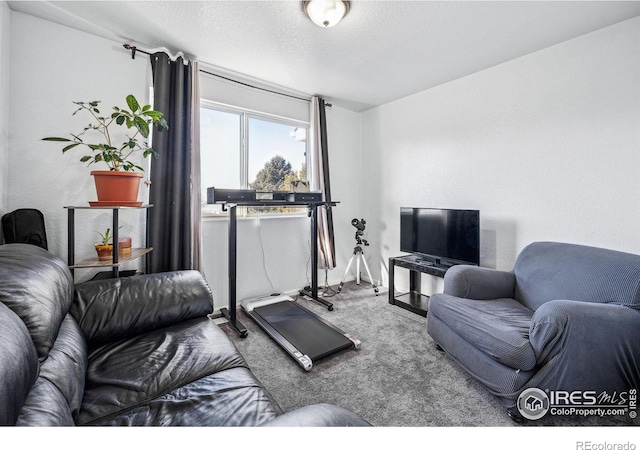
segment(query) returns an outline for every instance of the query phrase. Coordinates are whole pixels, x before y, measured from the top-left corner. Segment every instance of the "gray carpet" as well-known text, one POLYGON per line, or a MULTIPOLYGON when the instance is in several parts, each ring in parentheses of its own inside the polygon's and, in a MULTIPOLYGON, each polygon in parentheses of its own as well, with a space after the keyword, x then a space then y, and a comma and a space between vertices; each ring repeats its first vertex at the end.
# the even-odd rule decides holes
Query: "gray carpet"
POLYGON ((332 403, 353 411, 376 426, 391 427, 473 426, 478 427, 549 425, 571 426, 624 425, 620 420, 546 417, 538 421, 518 425, 506 415, 506 411, 484 387, 462 370, 445 354, 437 349, 426 331, 426 318, 389 304, 386 289, 381 289, 377 297, 369 284, 346 283, 341 293, 327 299, 334 304, 334 311, 304 297, 297 298, 298 303, 361 340, 361 350, 346 350, 316 363, 307 373, 251 320, 242 310, 238 310, 238 318, 249 331, 248 337, 242 340, 228 324, 220 325, 246 359, 253 372, 273 396, 284 411, 315 403, 332 403))

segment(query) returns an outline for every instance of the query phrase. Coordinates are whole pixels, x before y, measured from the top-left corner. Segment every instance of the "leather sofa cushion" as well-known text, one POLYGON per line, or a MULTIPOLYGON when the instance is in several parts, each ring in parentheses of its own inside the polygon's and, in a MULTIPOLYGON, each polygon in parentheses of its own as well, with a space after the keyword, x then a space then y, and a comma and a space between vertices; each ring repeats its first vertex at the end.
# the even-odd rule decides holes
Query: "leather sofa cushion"
POLYGON ((533 312, 515 300, 511 299, 475 300, 456 297, 445 294, 436 294, 431 297, 429 304, 429 312, 445 323, 462 338, 495 360, 508 367, 525 371, 533 369, 536 364, 536 356, 529 341, 529 331, 533 312))
POLYGON ((115 279, 92 281, 76 285, 75 298, 70 311, 82 328, 90 348, 136 335, 186 320, 205 316, 213 311, 213 302, 211 292, 206 282, 198 271, 175 271, 115 279))
POLYGON ((78 424, 102 423, 135 408, 149 408, 149 403, 203 377, 236 367, 246 367, 246 362, 226 335, 211 319, 205 317, 182 322, 175 325, 104 345, 90 351, 84 398, 78 424))
POLYGON ((46 360, 41 363, 39 375, 22 409, 16 425, 43 426, 73 426, 80 410, 85 386, 85 373, 87 369, 87 349, 83 334, 75 320, 68 313, 60 328, 57 339, 46 360))
POLYGON ((56 339, 59 328, 67 313, 73 299, 73 283, 70 271, 61 259, 41 248, 30 244, 8 244, 0 246, 0 302, 4 303, 20 317, 28 329, 37 351, 40 361, 44 360, 56 339))
POLYGON ((21 409, 38 374, 38 357, 27 328, 20 318, 9 308, 0 302, 0 355, 0 426, 14 425, 21 409))
POLYGON ((301 407, 279 416, 275 419, 265 423, 264 426, 269 427, 317 427, 321 426, 338 427, 351 426, 360 427, 371 426, 370 423, 352 412, 332 404, 319 403, 301 407))
POLYGON ((118 425, 135 426, 258 426, 274 418, 282 412, 261 384, 247 368, 236 367, 218 372, 127 409, 114 416, 92 422, 91 425, 106 426, 118 425))

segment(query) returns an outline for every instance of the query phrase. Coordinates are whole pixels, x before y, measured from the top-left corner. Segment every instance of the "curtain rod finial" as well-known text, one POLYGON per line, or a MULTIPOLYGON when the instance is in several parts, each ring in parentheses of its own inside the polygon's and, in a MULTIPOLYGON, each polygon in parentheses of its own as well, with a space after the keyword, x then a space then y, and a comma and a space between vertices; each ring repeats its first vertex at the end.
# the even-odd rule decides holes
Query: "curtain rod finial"
POLYGON ((132 59, 135 59, 135 56, 137 48, 134 46, 129 45, 131 44, 123 44, 123 47, 128 50, 131 50, 131 55, 132 59))

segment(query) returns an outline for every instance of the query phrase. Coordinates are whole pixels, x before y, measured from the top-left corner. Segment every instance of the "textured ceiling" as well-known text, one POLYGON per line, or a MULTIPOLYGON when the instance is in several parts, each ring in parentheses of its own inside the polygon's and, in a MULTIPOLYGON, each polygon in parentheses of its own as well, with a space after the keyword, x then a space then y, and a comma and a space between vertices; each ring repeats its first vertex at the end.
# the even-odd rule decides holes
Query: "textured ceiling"
POLYGON ((234 74, 306 94, 322 95, 333 103, 357 112, 401 98, 627 19, 640 15, 640 1, 537 2, 515 1, 362 1, 355 0, 344 20, 332 29, 320 29, 303 14, 300 1, 72 1, 68 2, 28 1, 8 2, 12 9, 30 14, 147 50, 163 49, 197 59, 207 67, 223 74, 234 74))

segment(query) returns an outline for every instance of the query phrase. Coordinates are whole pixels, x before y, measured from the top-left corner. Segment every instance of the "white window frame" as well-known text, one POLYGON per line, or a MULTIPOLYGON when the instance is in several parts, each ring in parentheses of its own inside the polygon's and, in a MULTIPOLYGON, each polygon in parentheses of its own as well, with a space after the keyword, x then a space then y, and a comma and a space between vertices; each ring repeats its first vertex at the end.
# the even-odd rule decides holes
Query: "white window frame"
MULTIPOLYGON (((254 118, 306 129, 306 135, 308 139, 309 134, 310 122, 262 112, 204 99, 200 100, 200 108, 205 108, 228 113, 240 115, 240 181, 241 189, 249 189, 249 154, 248 137, 249 119, 254 118)), ((306 209, 301 208, 299 213, 276 213, 254 214, 248 213, 247 208, 240 208, 238 211, 238 217, 298 217, 306 214, 306 209)), ((310 165, 311 161, 308 142, 307 140, 305 151, 305 165, 307 172, 307 179, 312 186, 311 178, 312 176, 310 165)), ((205 215, 201 218, 213 218, 226 215, 221 214, 214 216, 205 215)))

